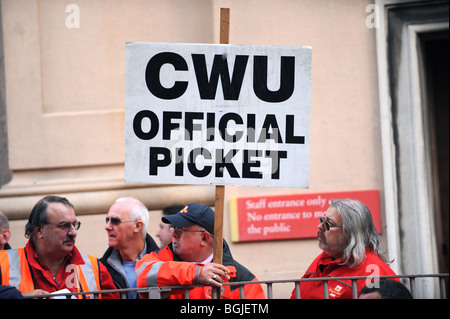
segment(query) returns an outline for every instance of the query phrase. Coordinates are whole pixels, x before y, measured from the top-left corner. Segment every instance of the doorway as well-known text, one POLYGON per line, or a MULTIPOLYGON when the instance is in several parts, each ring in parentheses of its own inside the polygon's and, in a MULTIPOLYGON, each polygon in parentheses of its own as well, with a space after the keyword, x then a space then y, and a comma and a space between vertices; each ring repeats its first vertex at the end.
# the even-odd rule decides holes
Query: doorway
MULTIPOLYGON (((448 59, 449 49, 449 42, 448 31, 428 34, 421 37, 421 46, 423 58, 425 81, 425 88, 427 92, 428 116, 428 122, 430 141, 431 164, 433 175, 434 201, 435 213, 436 235, 436 246, 437 252, 439 273, 449 273, 449 267, 449 161, 449 63, 448 59)), ((448 296, 448 280, 446 286, 448 296)))

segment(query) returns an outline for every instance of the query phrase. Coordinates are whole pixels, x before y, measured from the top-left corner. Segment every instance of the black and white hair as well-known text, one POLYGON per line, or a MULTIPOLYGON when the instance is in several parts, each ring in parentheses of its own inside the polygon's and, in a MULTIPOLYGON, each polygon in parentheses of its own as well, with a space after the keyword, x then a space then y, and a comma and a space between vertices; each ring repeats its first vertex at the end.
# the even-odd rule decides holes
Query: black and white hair
POLYGON ((51 195, 49 195, 39 200, 34 206, 31 212, 27 223, 25 227, 25 237, 30 239, 33 234, 38 226, 47 224, 48 222, 47 208, 50 203, 61 203, 69 207, 74 208, 67 198, 51 195))
POLYGON ((357 200, 345 198, 347 199, 337 199, 329 201, 330 207, 335 207, 341 215, 343 226, 343 232, 347 239, 347 244, 343 253, 343 264, 347 265, 352 268, 358 265, 365 260, 366 248, 373 250, 382 260, 386 262, 386 260, 380 250, 381 250, 379 235, 373 223, 370 211, 365 204, 357 200))

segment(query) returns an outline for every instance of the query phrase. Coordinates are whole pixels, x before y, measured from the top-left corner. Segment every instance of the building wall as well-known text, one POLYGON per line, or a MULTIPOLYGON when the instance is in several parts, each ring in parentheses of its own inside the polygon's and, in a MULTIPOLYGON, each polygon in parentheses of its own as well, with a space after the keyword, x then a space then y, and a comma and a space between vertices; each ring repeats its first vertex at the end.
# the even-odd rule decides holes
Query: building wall
MULTIPOLYGON (((106 233, 104 229, 104 218, 109 207, 117 197, 131 195, 141 199, 151 210, 150 235, 155 236, 163 207, 170 204, 196 202, 214 205, 214 187, 202 186, 135 185, 123 183, 125 79, 125 41, 189 43, 219 43, 219 11, 221 7, 231 8, 230 43, 260 45, 305 45, 313 47, 312 77, 310 189, 226 187, 225 200, 224 238, 230 243, 229 198, 250 196, 318 192, 378 189, 383 204, 383 183, 378 100, 375 30, 367 22, 369 14, 366 10, 371 1, 332 0, 281 1, 259 0, 234 1, 184 0, 98 0, 94 1, 82 0, 1 0, 2 18, 6 120, 7 132, 8 162, 13 179, 0 187, 0 209, 10 217, 13 236, 10 242, 13 247, 23 246, 27 240, 23 237, 25 221, 34 203, 46 194, 60 194, 68 197, 75 205, 82 227, 78 233, 77 245, 82 251, 100 257, 106 248, 106 233), (79 29, 74 19, 72 3, 79 8, 79 29)), ((315 239, 230 244, 235 258, 254 272, 260 280, 299 278, 320 250, 315 239)), ((275 287, 275 298, 288 298, 293 288, 290 284, 275 287)), ((383 228, 384 212, 381 204, 383 228)))

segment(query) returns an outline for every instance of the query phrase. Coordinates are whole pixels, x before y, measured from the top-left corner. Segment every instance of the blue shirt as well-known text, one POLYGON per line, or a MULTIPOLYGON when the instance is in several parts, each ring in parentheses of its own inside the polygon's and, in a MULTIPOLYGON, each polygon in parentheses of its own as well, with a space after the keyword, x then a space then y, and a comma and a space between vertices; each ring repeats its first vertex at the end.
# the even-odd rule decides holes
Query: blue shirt
MULTIPOLYGON (((135 267, 136 261, 123 261, 123 266, 128 280, 129 288, 137 288, 137 285, 135 267)), ((133 298, 136 298, 136 292, 134 291, 135 292, 131 292, 133 298)))

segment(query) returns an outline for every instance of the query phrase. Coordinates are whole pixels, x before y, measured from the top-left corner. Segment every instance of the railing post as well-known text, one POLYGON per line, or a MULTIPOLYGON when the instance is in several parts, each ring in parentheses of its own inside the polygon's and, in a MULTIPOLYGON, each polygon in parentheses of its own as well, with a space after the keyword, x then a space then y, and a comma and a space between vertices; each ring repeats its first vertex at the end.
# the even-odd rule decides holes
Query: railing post
POLYGON ((148 298, 151 299, 161 299, 161 293, 158 287, 149 287, 148 292, 148 298))
POLYGON ((295 282, 295 297, 296 299, 300 299, 301 298, 300 283, 301 282, 295 282))
POLYGON ((358 299, 358 298, 357 291, 358 293, 357 287, 356 280, 352 280, 352 298, 354 299, 358 299))
POLYGON ((245 294, 244 285, 240 285, 239 287, 240 291, 240 299, 245 299, 245 294))
POLYGON ((409 278, 410 280, 410 291, 413 298, 414 300, 415 298, 415 289, 416 291, 415 287, 416 289, 415 284, 415 277, 411 277, 409 278))
POLYGON ((324 299, 329 299, 328 288, 328 281, 326 280, 324 280, 324 286, 323 284, 324 294, 324 299))
POLYGON ((269 299, 273 299, 273 290, 272 283, 267 283, 267 298, 269 299))
POLYGON ((440 291, 441 299, 445 299, 447 298, 446 295, 445 278, 444 277, 440 277, 439 279, 440 285, 440 291))

